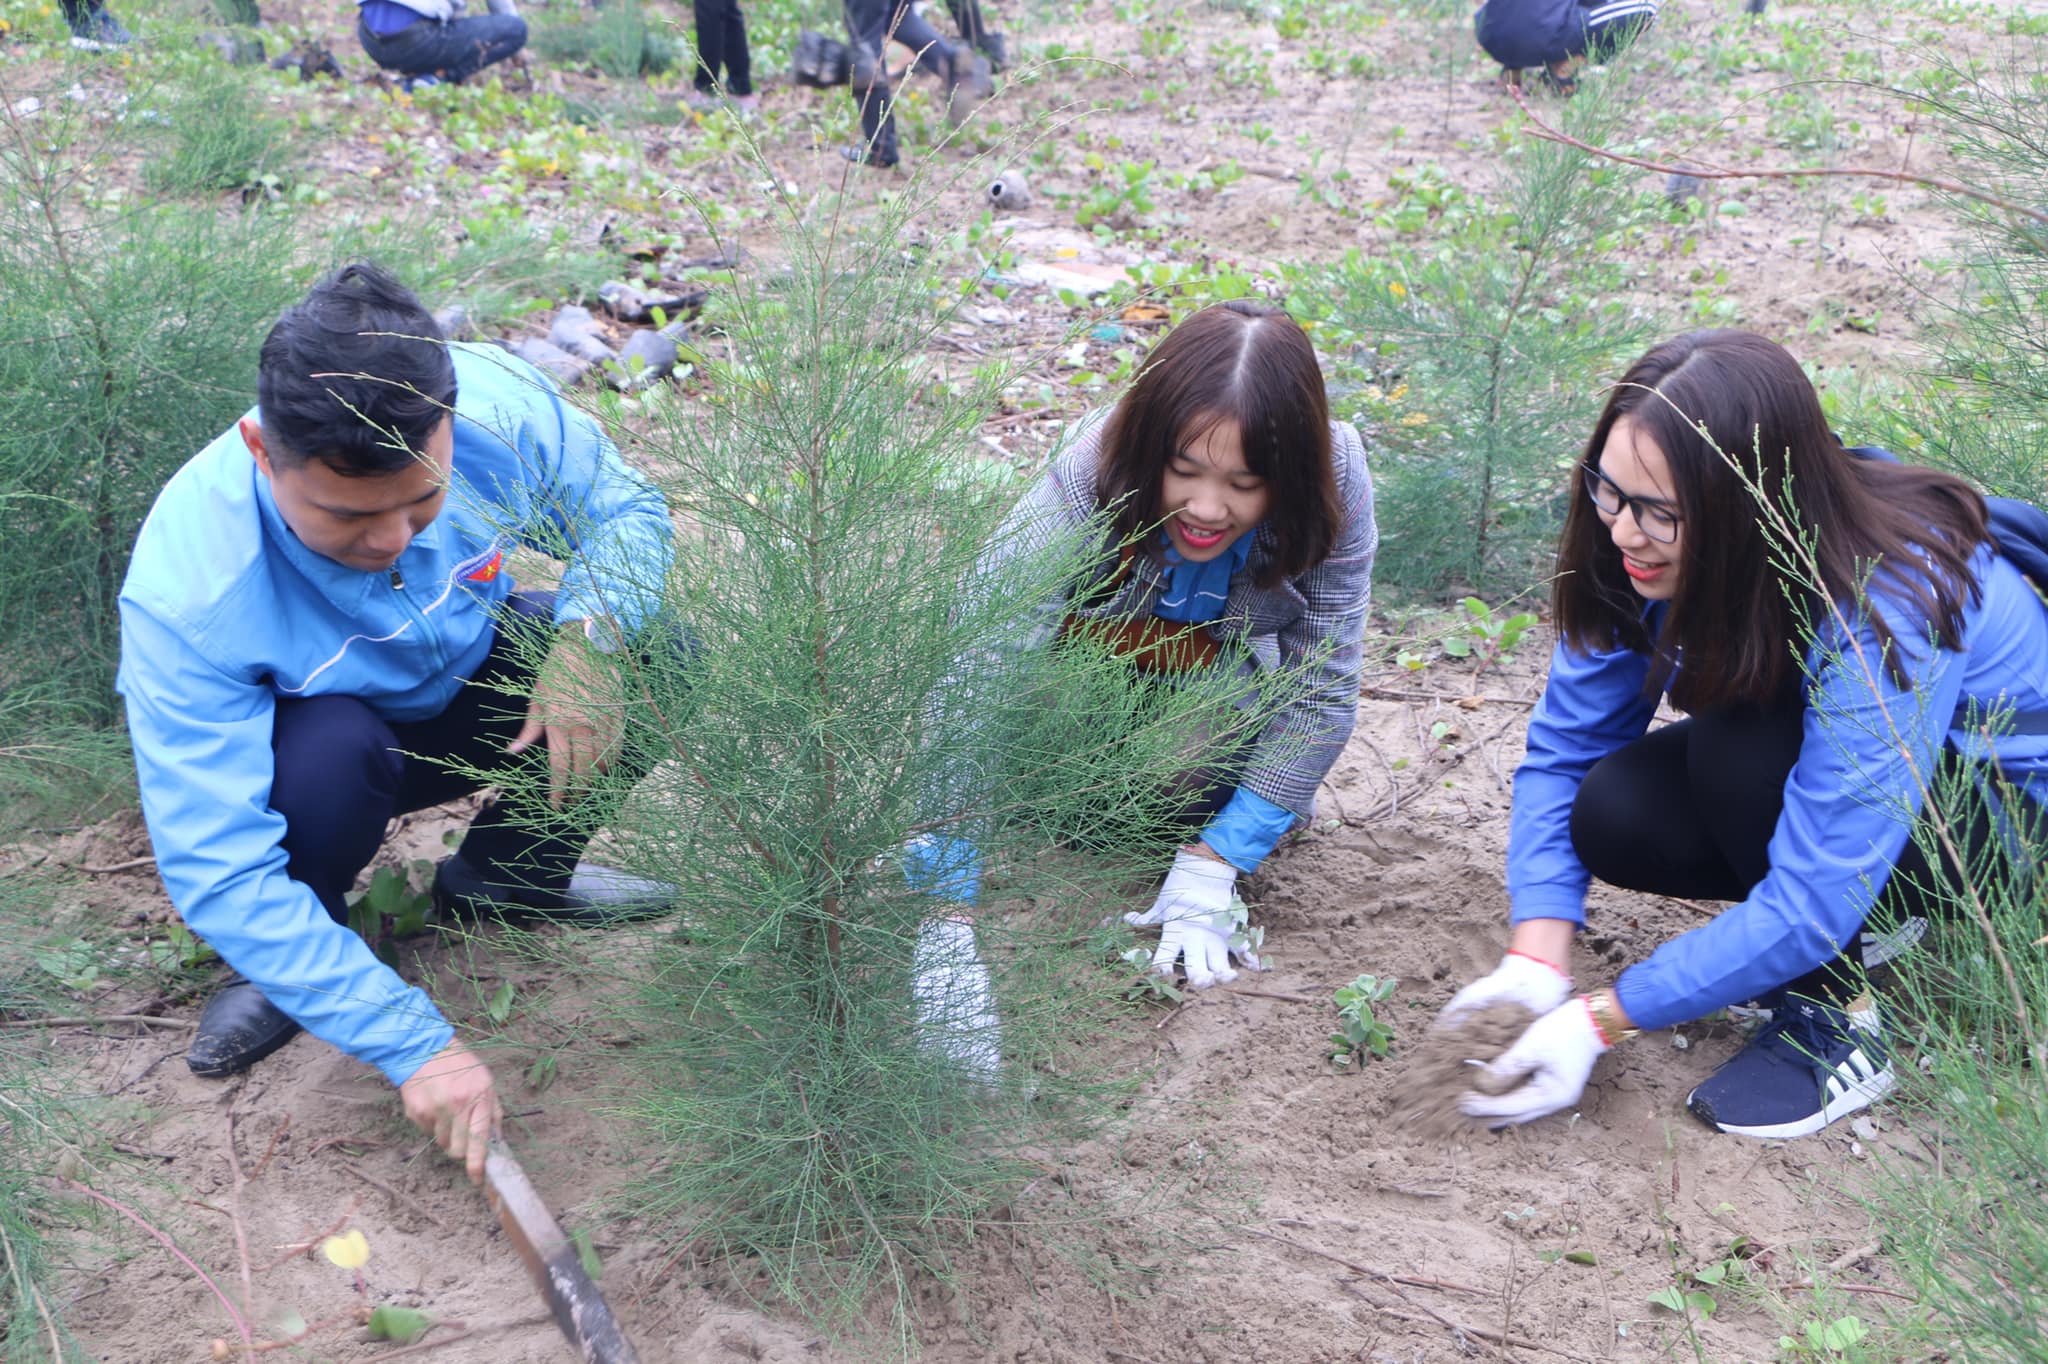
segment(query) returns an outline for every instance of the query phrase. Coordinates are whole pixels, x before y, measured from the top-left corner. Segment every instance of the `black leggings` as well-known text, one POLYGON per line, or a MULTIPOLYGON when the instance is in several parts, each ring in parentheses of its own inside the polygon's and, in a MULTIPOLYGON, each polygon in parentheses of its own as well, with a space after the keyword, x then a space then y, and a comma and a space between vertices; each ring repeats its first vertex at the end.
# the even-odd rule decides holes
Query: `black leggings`
MULTIPOLYGON (((1768 845, 1782 811, 1784 787, 1802 746, 1804 711, 1796 706, 1739 706, 1706 713, 1657 729, 1596 763, 1581 785, 1571 813, 1570 831, 1576 854, 1595 878, 1625 889, 1681 898, 1738 901, 1746 898, 1769 870, 1768 845)), ((1881 912, 1900 918, 1926 914, 1931 903, 1929 865, 1917 838, 1909 841, 1879 899, 1881 912)), ((1843 1001, 1862 989, 1860 934, 1855 934, 1834 960, 1782 985, 1783 992, 1843 1001)), ((1990 817, 1980 809, 1971 819, 1965 842, 1974 851, 1991 835, 1990 817)))
POLYGON ((693 0, 695 39, 699 61, 693 84, 699 92, 710 93, 716 90, 722 68, 726 91, 736 97, 754 94, 750 71, 750 56, 744 20, 738 0, 693 0))

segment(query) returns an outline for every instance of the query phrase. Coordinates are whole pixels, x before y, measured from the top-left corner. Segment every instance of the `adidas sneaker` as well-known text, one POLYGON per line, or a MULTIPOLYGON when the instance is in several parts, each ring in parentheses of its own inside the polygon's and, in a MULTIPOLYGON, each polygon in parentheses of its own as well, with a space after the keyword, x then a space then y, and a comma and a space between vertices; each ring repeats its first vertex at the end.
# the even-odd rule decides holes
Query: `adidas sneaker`
POLYGON ((1818 1132, 1831 1123, 1864 1108, 1894 1088, 1896 1080, 1876 1007, 1866 999, 1847 1009, 1795 997, 1777 1009, 1775 1017, 1746 1046, 1690 1094, 1686 1105, 1696 1116, 1716 1130, 1762 1139, 1787 1139, 1818 1132))

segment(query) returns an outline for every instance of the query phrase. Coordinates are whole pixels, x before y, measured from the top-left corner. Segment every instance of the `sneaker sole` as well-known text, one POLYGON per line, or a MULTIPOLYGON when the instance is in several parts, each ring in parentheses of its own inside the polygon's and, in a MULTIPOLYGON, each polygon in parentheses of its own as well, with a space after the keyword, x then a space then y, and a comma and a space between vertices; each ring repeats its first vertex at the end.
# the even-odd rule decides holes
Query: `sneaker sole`
POLYGON ((1919 944, 1926 935, 1929 925, 1928 918, 1915 916, 1906 919, 1895 928, 1885 931, 1863 933, 1861 941, 1865 969, 1874 969, 1896 959, 1919 944))
POLYGON ((1710 1104, 1699 1101, 1695 1090, 1687 1099, 1687 1108, 1710 1127, 1722 1132, 1762 1140, 1784 1140, 1814 1134, 1842 1118, 1866 1108, 1896 1088, 1896 1077, 1889 1065, 1864 1078, 1858 1078, 1846 1060, 1826 1082, 1830 1098, 1826 1105, 1816 1113, 1789 1123, 1751 1126, 1725 1124, 1717 1120, 1710 1104))

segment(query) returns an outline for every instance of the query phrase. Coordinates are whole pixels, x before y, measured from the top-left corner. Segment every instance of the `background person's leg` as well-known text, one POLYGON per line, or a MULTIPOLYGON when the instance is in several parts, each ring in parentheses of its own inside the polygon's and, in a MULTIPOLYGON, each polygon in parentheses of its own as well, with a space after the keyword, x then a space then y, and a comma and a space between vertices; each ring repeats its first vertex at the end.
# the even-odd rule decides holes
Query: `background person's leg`
POLYGON ((898 150, 891 91, 887 79, 885 55, 892 9, 891 0, 846 0, 845 9, 851 62, 850 91, 860 116, 861 146, 847 149, 848 157, 863 164, 885 168, 898 164, 898 150))
POLYGON ((693 79, 693 86, 701 94, 714 94, 717 90, 721 72, 727 69, 728 12, 736 12, 736 0, 693 0, 693 14, 698 63, 693 79))
POLYGON ((896 0, 889 21, 889 33, 891 40, 908 48, 915 54, 914 69, 933 75, 950 82, 954 79, 953 44, 946 39, 905 0, 896 0))
POLYGON ((444 68, 445 78, 459 83, 486 67, 514 56, 525 47, 528 37, 528 28, 524 19, 518 15, 487 14, 453 21, 446 26, 450 41, 458 46, 456 55, 444 68))
POLYGON ((743 99, 755 94, 751 76, 751 60, 743 12, 738 0, 727 0, 728 13, 725 22, 723 54, 726 88, 731 95, 743 99))

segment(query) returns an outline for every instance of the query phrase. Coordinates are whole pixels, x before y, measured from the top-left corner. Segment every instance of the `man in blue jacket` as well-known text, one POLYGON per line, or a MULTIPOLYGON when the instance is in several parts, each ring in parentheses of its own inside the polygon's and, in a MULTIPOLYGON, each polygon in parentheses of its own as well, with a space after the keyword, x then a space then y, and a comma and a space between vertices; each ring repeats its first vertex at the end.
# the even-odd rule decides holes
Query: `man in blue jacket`
MULTIPOLYGON (((477 789, 480 773, 509 761, 545 766, 558 810, 609 765, 618 721, 586 698, 611 653, 641 637, 667 569, 671 528, 662 498, 536 370, 496 349, 443 344, 429 315, 401 284, 370 265, 352 265, 324 281, 277 323, 261 347, 257 406, 167 482, 141 532, 122 592, 120 673, 146 817, 163 883, 185 922, 241 975, 206 1006, 188 1061, 201 1076, 234 1074, 271 1053, 302 1028, 381 1070, 400 1090, 406 1113, 477 1178, 501 1110, 491 1076, 422 991, 405 983, 347 928, 346 893, 375 854, 390 817, 477 789), (515 595, 505 555, 521 544, 566 562, 556 593, 515 595)), ((436 879, 441 908, 581 916, 596 909, 568 889, 587 822, 498 804, 486 808, 436 879)))

